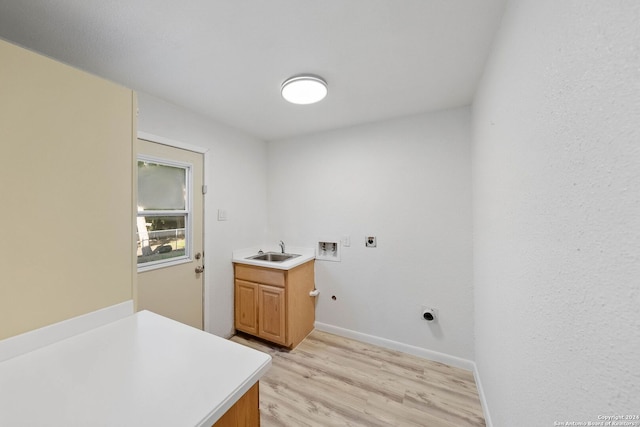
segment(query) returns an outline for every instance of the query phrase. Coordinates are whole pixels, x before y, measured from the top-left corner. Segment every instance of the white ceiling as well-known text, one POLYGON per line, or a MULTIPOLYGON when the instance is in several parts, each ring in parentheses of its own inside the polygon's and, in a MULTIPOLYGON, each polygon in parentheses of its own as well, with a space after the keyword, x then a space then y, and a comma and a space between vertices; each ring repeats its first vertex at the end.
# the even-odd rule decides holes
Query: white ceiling
POLYGON ((418 113, 467 105, 471 102, 506 0, 71 0, 0 0, 0 37, 143 92, 151 94, 205 115, 265 140, 271 140, 418 113), (305 106, 288 105, 280 96, 280 85, 287 77, 306 72, 323 76, 329 84, 329 95, 322 103, 305 106))

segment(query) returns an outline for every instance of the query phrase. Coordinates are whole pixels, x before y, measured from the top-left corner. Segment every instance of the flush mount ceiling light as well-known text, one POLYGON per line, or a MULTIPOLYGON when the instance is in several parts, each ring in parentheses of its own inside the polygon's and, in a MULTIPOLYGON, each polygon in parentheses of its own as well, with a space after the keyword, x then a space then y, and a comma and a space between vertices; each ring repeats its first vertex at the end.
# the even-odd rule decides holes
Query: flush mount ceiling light
POLYGON ((281 93, 284 99, 291 103, 304 105, 316 103, 325 98, 328 92, 326 81, 317 76, 311 75, 298 75, 288 79, 282 84, 281 93))

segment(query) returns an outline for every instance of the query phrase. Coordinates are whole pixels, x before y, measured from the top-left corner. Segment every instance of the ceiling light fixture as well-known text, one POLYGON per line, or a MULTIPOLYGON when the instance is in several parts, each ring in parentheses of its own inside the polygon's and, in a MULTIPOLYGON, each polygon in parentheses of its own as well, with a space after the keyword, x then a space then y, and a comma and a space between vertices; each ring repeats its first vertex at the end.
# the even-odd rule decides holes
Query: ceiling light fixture
POLYGON ((281 93, 284 99, 291 103, 304 105, 311 104, 318 102, 325 98, 328 92, 327 84, 325 80, 317 76, 311 75, 298 75, 288 79, 281 85, 281 93))

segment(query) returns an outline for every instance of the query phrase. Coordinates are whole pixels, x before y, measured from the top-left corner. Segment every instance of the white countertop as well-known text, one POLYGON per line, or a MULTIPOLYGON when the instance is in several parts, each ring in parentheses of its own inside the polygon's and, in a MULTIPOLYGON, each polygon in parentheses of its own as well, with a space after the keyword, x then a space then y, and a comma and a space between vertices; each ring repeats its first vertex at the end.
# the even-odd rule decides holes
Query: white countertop
POLYGON ((182 324, 147 311, 142 311, 122 319, 43 347, 0 363, 0 426, 115 426, 119 427, 132 426, 211 426, 248 390, 264 375, 271 365, 271 357, 266 354, 182 324))
POLYGON ((315 250, 312 248, 306 248, 296 247, 286 248, 286 253, 293 254, 299 254, 300 256, 281 262, 274 262, 246 259, 253 255, 257 255, 259 250, 265 252, 279 252, 281 251, 279 247, 275 248, 273 247, 265 246, 263 247, 256 247, 241 249, 233 251, 232 262, 265 267, 283 270, 289 270, 307 262, 315 258, 315 250))

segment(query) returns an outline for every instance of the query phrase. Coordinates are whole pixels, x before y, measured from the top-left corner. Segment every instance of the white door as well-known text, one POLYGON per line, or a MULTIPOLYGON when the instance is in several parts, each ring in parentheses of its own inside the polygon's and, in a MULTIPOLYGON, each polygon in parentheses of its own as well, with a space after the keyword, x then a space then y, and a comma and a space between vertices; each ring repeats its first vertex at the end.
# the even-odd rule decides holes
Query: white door
POLYGON ((203 278, 204 274, 203 241, 203 154, 138 139, 137 144, 138 169, 137 186, 138 209, 137 216, 137 248, 138 270, 137 302, 139 310, 148 310, 203 330, 203 278))

